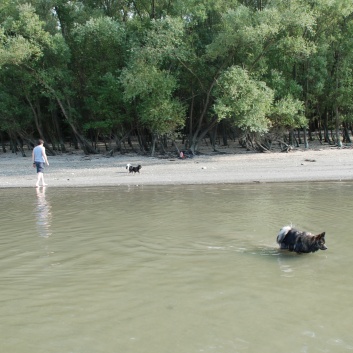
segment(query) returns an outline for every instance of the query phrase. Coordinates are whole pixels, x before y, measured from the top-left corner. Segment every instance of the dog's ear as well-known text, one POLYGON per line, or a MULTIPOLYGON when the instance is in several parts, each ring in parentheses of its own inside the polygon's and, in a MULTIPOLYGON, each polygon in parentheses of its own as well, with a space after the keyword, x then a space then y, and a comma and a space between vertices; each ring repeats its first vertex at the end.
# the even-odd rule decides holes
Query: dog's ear
POLYGON ((317 235, 316 234, 316 238, 320 239, 324 237, 325 237, 325 232, 322 233, 317 235))

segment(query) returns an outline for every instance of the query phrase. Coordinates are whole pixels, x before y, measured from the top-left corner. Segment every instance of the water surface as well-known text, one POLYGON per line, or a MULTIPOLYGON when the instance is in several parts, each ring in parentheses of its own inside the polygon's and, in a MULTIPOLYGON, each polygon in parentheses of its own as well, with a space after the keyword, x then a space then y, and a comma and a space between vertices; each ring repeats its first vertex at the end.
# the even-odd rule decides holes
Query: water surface
POLYGON ((351 303, 353 292, 352 271, 353 267, 351 225, 353 182, 336 183, 262 184, 209 186, 127 187, 63 189, 0 189, 0 277, 1 295, 0 318, 1 352, 12 353, 72 353, 114 352, 135 353, 252 352, 353 352, 353 311, 351 303), (312 232, 326 231, 328 250, 308 255, 299 255, 278 251, 275 239, 280 227, 290 223, 312 232))

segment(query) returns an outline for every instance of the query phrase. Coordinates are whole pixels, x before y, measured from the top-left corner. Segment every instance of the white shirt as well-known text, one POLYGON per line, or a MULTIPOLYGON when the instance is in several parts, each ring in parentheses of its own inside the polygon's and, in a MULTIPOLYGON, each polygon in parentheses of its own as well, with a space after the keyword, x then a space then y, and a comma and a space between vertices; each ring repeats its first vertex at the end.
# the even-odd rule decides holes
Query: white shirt
POLYGON ((34 161, 37 162, 45 163, 44 156, 43 158, 43 153, 45 153, 45 148, 43 146, 39 145, 33 149, 34 159, 34 161))

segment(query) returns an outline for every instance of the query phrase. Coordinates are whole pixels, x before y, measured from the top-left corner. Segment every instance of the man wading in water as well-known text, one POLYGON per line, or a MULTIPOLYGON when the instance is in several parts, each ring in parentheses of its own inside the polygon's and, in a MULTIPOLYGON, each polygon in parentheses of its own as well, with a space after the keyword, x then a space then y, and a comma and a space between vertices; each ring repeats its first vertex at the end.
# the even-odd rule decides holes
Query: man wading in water
POLYGON ((44 173, 43 175, 44 169, 44 163, 46 163, 49 167, 49 163, 46 154, 43 140, 39 139, 38 141, 38 145, 34 148, 32 153, 33 167, 37 167, 37 180, 36 187, 39 187, 40 181, 42 182, 42 186, 46 186, 48 184, 45 184, 44 179, 44 173))

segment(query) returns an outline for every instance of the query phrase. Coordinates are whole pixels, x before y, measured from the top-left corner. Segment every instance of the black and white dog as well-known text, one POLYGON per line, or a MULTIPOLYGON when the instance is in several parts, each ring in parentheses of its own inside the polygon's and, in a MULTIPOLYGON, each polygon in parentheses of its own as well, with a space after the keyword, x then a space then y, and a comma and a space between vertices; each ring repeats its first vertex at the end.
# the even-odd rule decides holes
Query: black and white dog
POLYGON ((139 165, 136 167, 132 166, 131 164, 127 164, 126 167, 126 169, 130 172, 128 173, 133 173, 135 174, 136 172, 141 173, 139 172, 142 167, 143 166, 139 165))
POLYGON ((293 250, 297 253, 308 253, 315 252, 319 250, 326 250, 327 248, 325 244, 325 232, 315 235, 308 232, 300 231, 290 226, 285 226, 281 228, 281 229, 277 237, 277 242, 280 246, 280 249, 286 249, 292 252, 293 250))

